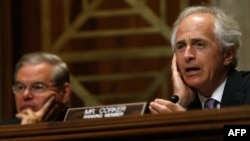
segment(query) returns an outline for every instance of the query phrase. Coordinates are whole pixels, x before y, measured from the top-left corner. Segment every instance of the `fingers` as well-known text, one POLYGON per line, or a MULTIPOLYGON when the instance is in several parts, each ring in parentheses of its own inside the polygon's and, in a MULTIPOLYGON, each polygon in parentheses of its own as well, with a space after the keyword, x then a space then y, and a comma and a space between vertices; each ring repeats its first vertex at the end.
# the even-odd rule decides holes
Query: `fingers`
POLYGON ((19 118, 23 119, 24 118, 28 115, 31 115, 32 117, 33 113, 31 109, 27 109, 21 112, 16 114, 16 117, 19 118))
POLYGON ((46 112, 49 111, 51 110, 49 109, 51 106, 55 98, 55 96, 51 96, 46 102, 40 110, 36 112, 36 116, 42 117, 41 118, 42 120, 45 115, 45 112, 46 114, 51 112, 46 112))
POLYGON ((172 60, 171 68, 173 72, 176 72, 177 70, 176 55, 174 53, 172 60))
POLYGON ((187 110, 183 108, 183 107, 168 100, 160 99, 156 99, 150 103, 149 108, 149 109, 152 114, 167 113, 182 112, 187 110))
POLYGON ((49 98, 40 110, 36 112, 29 108, 24 110, 21 112, 16 114, 16 117, 22 119, 21 124, 29 124, 41 122, 43 119, 43 118, 49 109, 55 98, 55 96, 53 96, 49 98))
POLYGON ((185 90, 185 86, 186 87, 177 68, 176 55, 174 54, 172 59, 172 63, 171 67, 172 71, 172 76, 173 84, 174 94, 179 95, 177 96, 181 96, 185 90))
POLYGON ((178 104, 179 104, 184 107, 186 107, 193 101, 194 93, 192 89, 187 85, 186 84, 182 78, 181 74, 178 69, 177 64, 176 58, 176 54, 174 54, 172 59, 172 63, 171 67, 172 71, 173 89, 173 93, 179 97, 178 104))
POLYGON ((55 98, 55 96, 51 96, 43 106, 38 112, 45 111, 47 111, 53 102, 55 98))
POLYGON ((27 109, 21 112, 16 114, 16 118, 18 118, 22 119, 21 122, 21 124, 28 124, 35 123, 39 122, 40 119, 36 117, 35 112, 34 113, 31 109, 27 109))
POLYGON ((51 107, 49 107, 51 108, 47 111, 43 117, 43 121, 47 121, 55 112, 55 110, 57 110, 59 106, 58 104, 55 104, 51 107))

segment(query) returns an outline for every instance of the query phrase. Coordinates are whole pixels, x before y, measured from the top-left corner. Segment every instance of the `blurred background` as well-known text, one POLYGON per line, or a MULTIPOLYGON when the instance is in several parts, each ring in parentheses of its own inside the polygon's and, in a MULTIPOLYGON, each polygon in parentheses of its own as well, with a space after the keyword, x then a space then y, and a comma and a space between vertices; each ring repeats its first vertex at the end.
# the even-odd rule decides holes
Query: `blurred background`
POLYGON ((14 95, 12 94, 11 87, 13 83, 13 68, 20 56, 26 53, 36 51, 43 51, 57 54, 66 62, 72 75, 71 82, 73 89, 73 96, 70 103, 70 107, 77 107, 139 102, 148 102, 157 97, 168 98, 172 95, 171 71, 170 69, 172 54, 170 43, 170 35, 173 22, 177 19, 178 14, 186 7, 201 4, 217 6, 229 14, 239 22, 243 33, 242 44, 239 54, 239 64, 238 69, 245 70, 250 70, 249 56, 250 50, 250 42, 247 37, 250 36, 250 18, 249 14, 250 0, 244 0, 149 0, 1 0, 0 7, 0 116, 0 120, 8 119, 14 117, 15 113, 14 95))

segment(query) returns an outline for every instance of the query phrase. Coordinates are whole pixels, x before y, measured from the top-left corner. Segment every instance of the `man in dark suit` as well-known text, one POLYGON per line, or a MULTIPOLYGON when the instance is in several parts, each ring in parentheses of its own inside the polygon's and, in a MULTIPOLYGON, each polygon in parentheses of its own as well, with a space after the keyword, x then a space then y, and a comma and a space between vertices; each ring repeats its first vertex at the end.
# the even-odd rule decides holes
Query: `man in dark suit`
POLYGON ((151 102, 149 106, 150 111, 154 114, 161 113, 166 113, 181 112, 192 109, 197 109, 214 108, 219 109, 223 107, 245 105, 250 104, 250 72, 236 71, 237 61, 237 54, 241 41, 240 42, 241 34, 238 25, 235 21, 218 8, 205 6, 193 6, 185 9, 179 16, 174 25, 171 39, 171 43, 174 51, 172 62, 172 76, 174 89, 173 90, 174 93, 179 99, 178 103, 174 103, 168 100, 158 98, 151 102))
POLYGON ((67 110, 67 104, 70 98, 71 94, 70 79, 70 75, 68 71, 66 63, 61 60, 61 58, 53 54, 38 52, 26 54, 20 58, 15 67, 15 73, 14 75, 15 83, 12 88, 15 96, 15 102, 17 111, 16 118, 12 120, 8 120, 3 122, 2 124, 31 124, 40 122, 57 121, 62 121, 64 117, 67 110))
MULTIPOLYGON (((220 106, 221 108, 231 106, 247 105, 250 104, 250 80, 250 73, 242 71, 240 72, 233 69, 229 74, 224 90, 220 104, 220 106)), ((188 109, 198 109, 202 108, 201 105, 198 95, 196 95, 195 100, 189 105, 188 109)))

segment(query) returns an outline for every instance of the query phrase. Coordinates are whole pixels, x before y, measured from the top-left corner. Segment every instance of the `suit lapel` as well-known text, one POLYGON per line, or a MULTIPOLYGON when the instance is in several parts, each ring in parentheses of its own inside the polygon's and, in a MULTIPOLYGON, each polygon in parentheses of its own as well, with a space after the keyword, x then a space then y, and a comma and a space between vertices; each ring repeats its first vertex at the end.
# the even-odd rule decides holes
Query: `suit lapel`
POLYGON ((245 93, 242 93, 246 87, 245 87, 241 84, 243 83, 242 81, 243 79, 241 73, 235 70, 233 70, 229 73, 229 77, 228 78, 223 92, 221 104, 221 107, 228 106, 232 106, 241 104, 244 97, 245 93))
MULTIPOLYGON (((249 86, 247 86, 249 82, 244 82, 248 79, 244 80, 244 75, 249 75, 248 72, 241 72, 237 71, 234 69, 232 69, 229 73, 225 87, 223 92, 222 99, 220 106, 223 107, 231 106, 235 106, 244 104, 244 100, 247 94, 250 90, 249 86)), ((201 103, 199 99, 198 95, 197 93, 195 99, 188 107, 188 109, 201 109, 201 103)))

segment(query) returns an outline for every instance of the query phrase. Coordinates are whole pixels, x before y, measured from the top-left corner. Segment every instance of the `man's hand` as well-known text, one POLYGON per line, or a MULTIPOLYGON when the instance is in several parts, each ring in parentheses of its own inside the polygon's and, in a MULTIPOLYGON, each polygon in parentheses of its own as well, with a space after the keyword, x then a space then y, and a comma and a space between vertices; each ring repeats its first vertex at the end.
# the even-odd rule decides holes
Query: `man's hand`
POLYGON ((150 102, 149 109, 152 114, 167 113, 183 112, 187 110, 185 109, 181 106, 178 104, 176 104, 168 100, 160 99, 155 99, 154 101, 150 102))
POLYGON ((150 112, 154 114, 163 113, 167 113, 182 112, 186 111, 187 106, 194 100, 195 96, 195 94, 193 90, 185 84, 179 72, 177 66, 175 53, 172 60, 171 70, 172 69, 173 90, 173 95, 177 95, 179 98, 178 102, 176 103, 174 103, 168 100, 162 99, 156 99, 150 103, 149 108, 150 112))
POLYGON ((187 108, 188 105, 194 100, 195 96, 195 94, 193 90, 185 84, 181 76, 181 75, 178 70, 177 65, 175 53, 172 60, 171 70, 172 68, 172 72, 173 88, 173 94, 178 96, 179 98, 178 104, 182 106, 187 108))
POLYGON ((16 114, 16 117, 21 119, 21 124, 29 124, 36 123, 40 122, 44 120, 44 117, 48 117, 50 116, 46 114, 51 114, 51 113, 47 111, 51 111, 49 109, 51 106, 55 98, 54 96, 50 97, 49 99, 43 106, 40 110, 35 112, 29 108, 24 110, 24 111, 21 112, 16 114))

